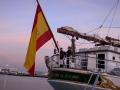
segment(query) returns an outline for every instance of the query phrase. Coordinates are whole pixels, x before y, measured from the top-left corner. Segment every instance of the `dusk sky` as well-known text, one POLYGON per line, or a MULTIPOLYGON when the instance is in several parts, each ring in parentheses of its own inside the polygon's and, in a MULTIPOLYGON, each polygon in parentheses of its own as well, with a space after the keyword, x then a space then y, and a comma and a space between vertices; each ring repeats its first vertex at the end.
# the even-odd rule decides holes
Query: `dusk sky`
MULTIPOLYGON (((36 8, 36 4, 37 5, 35 0, 0 0, 0 67, 6 67, 7 64, 9 68, 16 68, 19 70, 24 70, 23 64, 25 60, 25 56, 26 54, 30 36, 36 8)), ((57 28, 64 26, 69 26, 75 28, 77 31, 85 33, 90 31, 94 29, 94 28, 98 28, 103 22, 105 17, 113 6, 117 0, 39 0, 41 6, 43 10, 45 16, 54 35, 56 40, 58 43, 60 47, 64 47, 64 51, 70 44, 70 40, 65 36, 61 34, 57 33, 57 28)), ((54 47, 52 39, 47 43, 44 46, 38 50, 36 57, 36 70, 42 71, 46 71, 46 70, 43 57, 47 55, 52 55, 53 53, 53 49, 54 47)), ((112 25, 114 27, 120 27, 120 3, 119 5, 115 15, 112 25)), ((109 33, 108 35, 116 38, 120 37, 120 28, 112 28, 109 33)), ((109 17, 104 24, 105 27, 109 27, 114 10, 110 15, 109 17)), ((102 28, 98 34, 102 36, 107 35, 108 28, 102 28)), ((80 48, 84 46, 81 44, 83 42, 80 38, 79 42, 80 42, 78 47, 76 48, 80 48)), ((88 45, 83 45, 86 47, 88 47, 88 45)))

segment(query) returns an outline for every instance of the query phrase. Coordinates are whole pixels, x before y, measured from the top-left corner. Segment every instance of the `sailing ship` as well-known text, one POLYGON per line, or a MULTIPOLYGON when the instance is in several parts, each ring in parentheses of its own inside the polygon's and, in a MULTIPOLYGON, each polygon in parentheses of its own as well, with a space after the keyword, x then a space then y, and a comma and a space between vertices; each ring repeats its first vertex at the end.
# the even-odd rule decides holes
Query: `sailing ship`
POLYGON ((99 36, 95 35, 89 35, 85 33, 81 33, 75 30, 71 27, 66 26, 64 27, 58 28, 58 32, 63 34, 68 35, 72 37, 71 40, 72 53, 71 57, 65 57, 64 57, 63 61, 65 61, 69 58, 69 68, 67 67, 67 63, 63 64, 63 67, 61 67, 59 63, 60 59, 60 54, 58 53, 56 53, 52 56, 51 57, 47 56, 45 58, 46 64, 49 70, 48 75, 48 80, 51 85, 56 89, 54 90, 67 90, 65 89, 74 90, 80 90, 78 89, 82 88, 82 90, 120 90, 120 48, 120 40, 110 37, 106 36, 106 38, 104 39, 99 36), (93 48, 83 49, 79 49, 79 51, 77 53, 75 50, 75 40, 77 39, 80 38, 96 43, 94 47, 93 48))
MULTIPOLYGON (((54 55, 45 57, 45 62, 48 69, 48 80, 51 85, 56 89, 54 90, 81 90, 120 90, 120 40, 109 36, 108 35, 104 38, 97 34, 93 34, 93 35, 86 33, 81 33, 76 30, 73 28, 68 26, 64 26, 57 29, 57 32, 68 36, 71 37, 71 52, 72 52, 70 56, 64 56, 64 57, 61 62, 61 55, 58 51, 58 53, 55 52, 54 55), (95 45, 91 48, 81 48, 78 50, 76 50, 76 46, 75 43, 79 38, 82 39, 86 40, 89 42, 95 43, 93 44, 95 45)), ((107 19, 109 15, 112 11, 113 9, 116 10, 119 3, 119 0, 117 0, 117 6, 115 6, 111 9, 109 13, 105 18, 104 23, 107 19)), ((99 29, 103 27, 103 24, 98 28, 99 29)), ((109 23, 111 23, 109 27, 110 30, 112 23, 112 22, 109 23)), ((112 19, 112 21, 113 21, 115 14, 115 12, 112 19)))
MULTIPOLYGON (((98 35, 94 34, 95 35, 90 35, 86 33, 81 33, 77 31, 74 28, 66 26, 57 29, 58 33, 60 33, 71 36, 71 55, 65 57, 61 60, 60 58, 60 54, 55 51, 54 55, 50 56, 45 56, 45 62, 48 69, 48 81, 55 89, 56 90, 82 90, 120 90, 120 44, 120 40, 107 36, 103 38, 98 35), (92 48, 83 49, 79 49, 79 51, 76 51, 75 41, 80 38, 87 40, 87 41, 95 43, 94 47, 92 48), (61 61, 65 63, 60 63, 61 61)), ((27 55, 26 56, 26 60, 24 65, 25 67, 31 75, 34 75, 35 61, 35 55, 37 50, 46 42, 51 39, 52 37, 55 43, 55 40, 54 37, 47 22, 40 6, 38 0, 36 0, 38 5, 36 11, 36 13, 34 21, 33 28, 32 32, 29 46, 27 55), (43 23, 40 28, 38 25, 42 23, 43 23), (40 31, 42 27, 42 34, 40 31), (34 27, 36 26, 37 28, 34 27)), ((56 46, 57 47, 58 47, 56 43, 55 44, 56 46)), ((119 0, 118 1, 117 3, 119 3, 119 0)), ((101 27, 103 26, 102 24, 101 27)))

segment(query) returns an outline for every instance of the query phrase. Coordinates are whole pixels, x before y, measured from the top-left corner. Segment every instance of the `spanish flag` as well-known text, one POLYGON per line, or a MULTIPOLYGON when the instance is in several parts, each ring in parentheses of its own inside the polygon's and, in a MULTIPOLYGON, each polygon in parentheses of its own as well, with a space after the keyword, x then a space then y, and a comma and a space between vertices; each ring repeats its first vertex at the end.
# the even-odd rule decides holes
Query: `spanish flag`
POLYGON ((35 59, 36 53, 40 47, 41 47, 49 40, 53 37, 53 35, 46 20, 41 8, 39 4, 40 3, 38 3, 35 16, 32 30, 31 35, 30 41, 29 43, 28 50, 27 52, 25 61, 24 66, 27 70, 30 75, 34 76, 35 66, 35 59))

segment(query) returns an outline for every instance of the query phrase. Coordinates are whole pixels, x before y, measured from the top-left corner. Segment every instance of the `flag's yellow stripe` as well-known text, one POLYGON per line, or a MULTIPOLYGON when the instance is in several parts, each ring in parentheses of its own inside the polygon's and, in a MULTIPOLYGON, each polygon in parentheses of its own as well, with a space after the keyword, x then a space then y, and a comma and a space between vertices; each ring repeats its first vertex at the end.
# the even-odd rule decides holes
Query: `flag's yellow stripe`
MULTIPOLYGON (((30 43, 29 44, 27 53, 26 58, 24 65, 24 67, 28 70, 32 67, 35 62, 36 46, 36 42, 37 34, 37 30, 33 30, 33 32, 31 34, 30 43)), ((37 29, 35 26, 34 29, 37 29)))
POLYGON ((38 38, 43 35, 47 30, 48 32, 48 27, 44 18, 41 12, 38 13, 38 18, 36 26, 37 28, 37 38, 38 38))

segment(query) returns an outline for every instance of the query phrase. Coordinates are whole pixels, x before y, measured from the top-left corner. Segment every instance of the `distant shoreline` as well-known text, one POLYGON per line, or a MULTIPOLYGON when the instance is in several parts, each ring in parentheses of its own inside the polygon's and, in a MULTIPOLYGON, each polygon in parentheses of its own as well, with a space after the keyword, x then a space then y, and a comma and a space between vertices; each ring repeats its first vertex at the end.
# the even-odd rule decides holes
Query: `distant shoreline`
POLYGON ((17 76, 30 77, 39 77, 44 78, 48 78, 48 76, 46 75, 39 75, 31 76, 27 74, 21 75, 23 74, 15 74, 5 73, 1 73, 0 71, 0 75, 6 75, 17 76))

